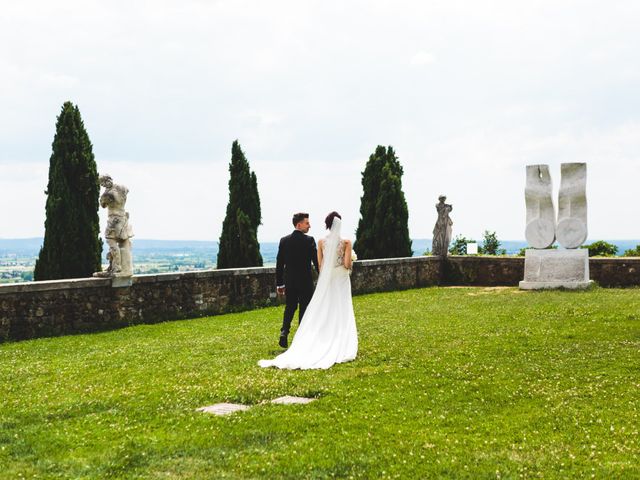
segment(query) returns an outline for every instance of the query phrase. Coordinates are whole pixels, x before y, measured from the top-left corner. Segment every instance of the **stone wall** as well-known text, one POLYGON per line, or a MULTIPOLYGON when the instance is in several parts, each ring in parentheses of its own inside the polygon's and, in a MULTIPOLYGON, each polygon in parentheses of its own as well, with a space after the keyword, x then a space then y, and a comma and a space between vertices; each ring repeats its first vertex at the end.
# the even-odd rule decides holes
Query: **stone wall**
MULTIPOLYGON (((443 273, 440 284, 454 286, 464 285, 477 286, 518 286, 519 281, 523 279, 524 273, 524 257, 456 256, 449 256, 443 267, 443 273)), ((590 278, 603 287, 627 287, 640 286, 640 257, 610 257, 606 258, 589 258, 590 278)))
MULTIPOLYGON (((135 324, 147 324, 176 319, 191 318, 243 310, 277 304, 280 300, 275 294, 275 267, 232 269, 134 276, 129 284, 114 288, 112 280, 99 278, 35 282, 0 286, 0 341, 24 339, 112 329, 135 324)), ((353 266, 352 288, 354 294, 413 288, 439 284, 440 261, 434 257, 362 261, 353 266)))
POLYGON ((611 257, 607 258, 590 258, 589 262, 590 278, 603 287, 629 287, 640 286, 640 257, 611 257))
POLYGON ((441 279, 441 284, 451 286, 467 285, 472 286, 518 286, 519 281, 523 280, 524 270, 524 257, 476 256, 449 256, 443 266, 443 275, 441 279))
POLYGON ((352 293, 356 295, 367 293, 408 289, 439 285, 442 274, 442 261, 436 257, 414 257, 410 258, 402 258, 355 261, 352 276, 352 293))
MULTIPOLYGON (((0 341, 24 339, 112 329, 135 324, 147 324, 176 319, 193 318, 277 304, 281 300, 275 296, 275 267, 265 267, 133 276, 129 285, 115 287, 110 279, 81 279, 0 285, 0 341)), ((516 286, 523 277, 524 259, 511 257, 488 257, 450 256, 446 262, 434 257, 422 257, 358 261, 354 266, 352 277, 352 290, 355 295, 366 293, 397 290, 440 285, 516 286)), ((591 277, 602 286, 640 286, 640 258, 600 258, 590 260, 591 277)))
POLYGON ((275 268, 247 268, 237 269, 133 276, 129 285, 114 287, 111 279, 92 278, 88 279, 37 282, 0 286, 0 339, 22 339, 111 329, 133 324, 154 323, 166 320, 198 317, 269 305, 277 301, 274 291, 275 277, 275 268))

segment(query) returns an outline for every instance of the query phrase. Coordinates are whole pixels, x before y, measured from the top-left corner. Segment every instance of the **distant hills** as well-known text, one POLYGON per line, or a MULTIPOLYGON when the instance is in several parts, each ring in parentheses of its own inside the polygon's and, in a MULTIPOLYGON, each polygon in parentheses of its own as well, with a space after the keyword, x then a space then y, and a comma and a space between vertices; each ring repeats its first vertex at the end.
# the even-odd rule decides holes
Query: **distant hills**
MULTIPOLYGON (((176 254, 189 252, 216 256, 218 251, 218 241, 174 240, 140 239, 133 238, 134 251, 142 253, 176 254)), ((42 244, 42 238, 35 237, 22 239, 0 239, 0 256, 6 255, 37 256, 42 244)), ((265 263, 274 263, 277 250, 278 242, 261 242, 261 250, 265 263)), ((524 240, 506 240, 501 242, 501 248, 505 248, 508 254, 517 254, 521 248, 528 246, 524 240)), ((606 240, 617 246, 620 256, 626 250, 634 248, 640 244, 640 240, 606 240)), ((431 250, 431 239, 413 239, 413 246, 414 256, 422 255, 427 249, 431 250)), ((589 239, 588 244, 593 241, 589 239)))

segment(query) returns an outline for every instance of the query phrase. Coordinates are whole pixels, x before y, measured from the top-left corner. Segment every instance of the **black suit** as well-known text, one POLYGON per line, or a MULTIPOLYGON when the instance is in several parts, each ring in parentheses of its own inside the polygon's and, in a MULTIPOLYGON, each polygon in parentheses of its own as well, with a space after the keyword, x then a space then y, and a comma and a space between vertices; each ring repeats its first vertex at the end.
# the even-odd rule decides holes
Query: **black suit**
POLYGON ((314 289, 312 271, 312 263, 319 272, 316 245, 314 238, 294 229, 292 234, 284 237, 280 240, 276 266, 276 276, 277 286, 285 285, 286 304, 283 321, 282 333, 288 334, 295 311, 299 307, 299 321, 301 321, 313 294, 314 289))

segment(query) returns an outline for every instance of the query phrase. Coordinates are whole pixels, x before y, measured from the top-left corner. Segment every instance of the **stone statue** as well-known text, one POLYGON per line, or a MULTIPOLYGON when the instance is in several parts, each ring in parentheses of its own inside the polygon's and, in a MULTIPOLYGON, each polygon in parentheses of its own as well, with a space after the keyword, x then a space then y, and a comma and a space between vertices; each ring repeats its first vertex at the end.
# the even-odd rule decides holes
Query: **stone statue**
POLYGON ((452 234, 452 227, 453 223, 448 214, 452 211, 452 205, 445 203, 446 196, 440 195, 438 204, 436 204, 436 209, 438 213, 438 217, 433 232, 432 255, 437 256, 447 256, 452 234))
POLYGON ((133 274, 131 247, 132 229, 129 223, 129 214, 124 210, 129 189, 123 185, 114 184, 111 176, 102 174, 99 178, 100 185, 105 188, 100 198, 100 207, 108 209, 108 215, 107 226, 105 230, 105 236, 109 249, 107 256, 110 264, 105 272, 96 272, 93 276, 102 277, 129 276, 133 274))

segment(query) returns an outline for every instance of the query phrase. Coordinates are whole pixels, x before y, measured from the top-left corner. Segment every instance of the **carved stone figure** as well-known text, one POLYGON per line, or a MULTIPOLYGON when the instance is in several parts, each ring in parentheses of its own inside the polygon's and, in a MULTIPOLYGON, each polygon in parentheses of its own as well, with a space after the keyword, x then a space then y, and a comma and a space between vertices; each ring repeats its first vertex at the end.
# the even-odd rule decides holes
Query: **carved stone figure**
POLYGON ((433 232, 432 255, 437 256, 447 256, 452 234, 452 227, 453 223, 448 214, 452 211, 452 205, 445 203, 446 199, 446 196, 440 195, 438 204, 436 204, 436 208, 438 216, 433 232))
POLYGON ((561 166, 561 183, 559 192, 557 234, 556 235, 559 243, 564 247, 568 249, 578 248, 587 239, 587 213, 586 190, 586 163, 563 163, 561 166))
POLYGON ((552 245, 555 240, 555 228, 556 222, 555 211, 552 196, 552 183, 549 171, 548 165, 528 165, 526 168, 526 184, 525 191, 526 213, 526 222, 525 237, 529 245, 538 249, 543 249, 552 245))
POLYGON ((99 177, 100 185, 105 188, 100 198, 100 207, 108 209, 108 215, 107 226, 105 230, 105 238, 109 248, 107 255, 110 264, 105 272, 96 272, 93 276, 102 277, 131 276, 133 271, 131 249, 132 228, 129 222, 129 214, 124 210, 129 190, 126 186, 114 184, 111 176, 103 175, 99 177))

